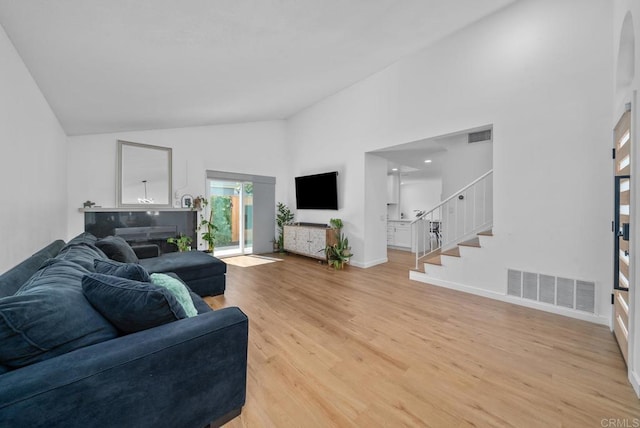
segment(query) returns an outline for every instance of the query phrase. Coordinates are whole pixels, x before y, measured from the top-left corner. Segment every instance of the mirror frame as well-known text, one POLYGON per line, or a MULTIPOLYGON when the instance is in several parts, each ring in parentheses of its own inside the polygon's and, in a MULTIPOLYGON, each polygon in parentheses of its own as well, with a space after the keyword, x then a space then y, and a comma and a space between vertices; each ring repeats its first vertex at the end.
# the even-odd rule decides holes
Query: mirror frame
POLYGON ((117 207, 133 207, 162 208, 168 208, 172 207, 172 148, 151 145, 120 140, 117 140, 117 172, 116 201, 117 207), (147 204, 137 203, 131 204, 123 203, 122 197, 123 169, 123 146, 127 146, 153 150, 167 152, 167 174, 168 178, 167 199, 167 204, 147 204))

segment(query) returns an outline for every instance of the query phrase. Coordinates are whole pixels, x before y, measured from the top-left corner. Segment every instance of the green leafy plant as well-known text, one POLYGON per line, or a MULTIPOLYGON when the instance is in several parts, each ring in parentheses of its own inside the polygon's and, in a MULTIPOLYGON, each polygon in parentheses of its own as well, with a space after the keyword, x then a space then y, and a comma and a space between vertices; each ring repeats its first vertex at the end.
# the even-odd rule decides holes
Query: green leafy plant
POLYGON ((332 218, 331 220, 330 218, 330 223, 331 227, 338 230, 338 234, 340 232, 343 227, 343 223, 341 219, 339 218, 332 218))
POLYGON ((350 259, 353 255, 350 248, 348 239, 343 233, 337 233, 336 238, 337 242, 331 245, 327 245, 324 249, 328 264, 336 270, 343 269, 344 265, 349 262, 350 259))
POLYGON ((204 241, 208 243, 208 247, 204 252, 212 253, 214 252, 215 246, 216 233, 218 229, 214 222, 214 211, 212 208, 209 212, 208 216, 206 216, 206 208, 209 204, 209 201, 205 198, 199 196, 195 199, 200 199, 201 202, 200 205, 203 210, 200 213, 200 221, 196 230, 200 231, 204 230, 201 236, 204 241))
POLYGON ((177 246, 180 253, 181 252, 190 251, 191 249, 192 238, 188 236, 181 234, 178 238, 172 237, 167 239, 167 243, 173 244, 177 246))
POLYGON ((343 221, 339 218, 333 218, 329 220, 331 226, 335 231, 335 243, 326 246, 324 249, 328 264, 336 270, 342 269, 346 263, 348 263, 350 259, 353 255, 350 248, 348 239, 343 233, 342 235, 343 221))
POLYGON ((232 208, 233 202, 231 196, 214 196, 211 201, 211 212, 213 212, 213 222, 215 226, 215 245, 225 246, 232 243, 232 208))
POLYGON ((280 252, 284 252, 284 225, 291 223, 294 219, 294 215, 291 211, 288 206, 278 201, 277 208, 277 212, 276 221, 278 228, 278 234, 277 245, 280 252))

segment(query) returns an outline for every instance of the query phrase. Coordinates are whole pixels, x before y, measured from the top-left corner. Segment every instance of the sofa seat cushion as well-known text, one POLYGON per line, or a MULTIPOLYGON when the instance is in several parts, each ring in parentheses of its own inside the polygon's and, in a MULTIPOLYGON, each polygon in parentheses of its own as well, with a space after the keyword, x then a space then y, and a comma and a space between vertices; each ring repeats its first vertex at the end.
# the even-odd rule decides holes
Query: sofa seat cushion
POLYGON ((82 287, 87 298, 91 303, 101 314, 115 325, 117 329, 126 334, 151 328, 187 317, 184 309, 171 292, 165 288, 152 283, 135 281, 123 278, 95 273, 86 275, 82 278, 82 287))
POLYGON ((118 336, 117 330, 88 303, 83 294, 81 284, 82 276, 90 272, 78 264, 68 260, 50 259, 14 295, 0 299, 0 363, 11 368, 17 368, 50 358, 87 346, 114 338, 118 336))
POLYGON ((146 268, 149 273, 160 273, 175 272, 188 286, 190 282, 225 274, 227 266, 224 262, 206 253, 197 251, 167 253, 158 257, 140 260, 140 264, 146 268))
POLYGON ((134 251, 128 243, 122 238, 118 236, 108 236, 101 239, 96 242, 96 246, 102 250, 106 255, 109 258, 116 261, 127 263, 138 263, 138 258, 134 251))

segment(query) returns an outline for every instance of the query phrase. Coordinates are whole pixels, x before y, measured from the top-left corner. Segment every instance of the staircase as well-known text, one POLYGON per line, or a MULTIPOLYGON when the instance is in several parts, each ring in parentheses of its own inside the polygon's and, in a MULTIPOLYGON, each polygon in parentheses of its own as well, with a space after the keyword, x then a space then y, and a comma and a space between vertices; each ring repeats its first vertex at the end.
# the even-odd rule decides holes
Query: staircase
POLYGON ((415 270, 419 269, 421 259, 429 260, 429 264, 440 265, 443 256, 459 257, 458 246, 476 247, 480 246, 479 236, 485 236, 478 233, 490 233, 493 222, 493 171, 490 170, 450 196, 435 207, 422 215, 412 222, 412 228, 416 245, 416 259, 415 270))
POLYGON ((495 281, 490 280, 484 273, 488 267, 495 265, 495 257, 496 243, 493 239, 493 229, 487 229, 477 233, 471 238, 458 243, 454 246, 444 250, 438 250, 428 254, 416 269, 409 272, 410 279, 417 281, 484 295, 484 293, 477 293, 473 291, 476 287, 492 289, 496 287, 495 281), (475 284, 469 288, 463 284, 475 284))
POLYGON ((446 265, 446 260, 450 257, 460 258, 461 254, 460 247, 481 248, 480 236, 484 236, 486 237, 493 236, 491 229, 477 233, 477 237, 459 243, 454 247, 443 251, 437 250, 427 256, 424 263, 424 269, 426 273, 428 271, 427 266, 431 265, 436 266, 443 266, 443 260, 445 260, 444 265, 446 265))

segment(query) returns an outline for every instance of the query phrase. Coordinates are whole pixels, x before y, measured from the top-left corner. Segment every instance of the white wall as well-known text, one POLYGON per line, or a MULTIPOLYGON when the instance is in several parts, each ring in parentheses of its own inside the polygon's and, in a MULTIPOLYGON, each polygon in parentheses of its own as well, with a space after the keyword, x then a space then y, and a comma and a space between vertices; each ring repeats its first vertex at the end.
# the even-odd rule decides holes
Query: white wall
POLYGON ((610 124, 611 129, 615 126, 624 109, 625 103, 632 103, 632 157, 631 170, 632 180, 631 213, 632 221, 630 245, 631 264, 630 293, 629 348, 628 360, 629 378, 636 392, 640 397, 640 293, 638 289, 638 275, 640 263, 640 253, 638 249, 640 237, 640 181, 638 172, 640 169, 640 132, 638 126, 640 122, 640 106, 637 92, 640 88, 640 2, 633 0, 615 0, 614 5, 613 46, 616 79, 612 80, 615 93, 613 104, 613 113, 610 124), (629 13, 633 26, 633 32, 634 46, 621 46, 621 36, 624 20, 629 13), (631 61, 626 55, 625 50, 632 55, 631 61))
POLYGON ((284 123, 280 121, 272 121, 242 124, 103 134, 69 137, 69 196, 67 209, 69 236, 84 230, 83 214, 78 211, 84 201, 90 200, 104 207, 116 207, 116 143, 117 139, 173 148, 173 181, 174 193, 196 195, 205 195, 206 170, 211 170, 269 176, 276 176, 276 200, 285 200, 291 180, 284 150, 284 123))
MULTIPOLYGON (((358 263, 365 265, 385 255, 366 253, 367 261, 362 250, 369 241, 379 238, 365 234, 367 224, 377 222, 377 210, 365 210, 363 153, 405 142, 442 135, 491 123, 494 127, 493 157, 494 175, 494 238, 498 244, 493 264, 476 274, 502 294, 506 292, 506 268, 512 268, 595 281, 597 288, 596 312, 605 318, 611 316, 609 300, 612 264, 610 226, 612 197, 610 147, 611 130, 612 32, 612 12, 610 3, 597 0, 525 0, 511 6, 325 100, 293 117, 288 123, 288 148, 293 159, 294 173, 308 173, 341 168, 345 181, 340 216, 349 224, 358 263)), ((299 213, 299 219, 326 221, 323 213, 299 213)))
POLYGON ((480 142, 469 144, 466 135, 453 137, 448 143, 447 141, 447 150, 442 157, 442 200, 447 198, 473 181, 491 169, 493 162, 492 142, 480 142))
POLYGON ((417 179, 403 178, 400 188, 400 213, 404 213, 404 218, 411 219, 415 218, 415 214, 414 210, 420 210, 427 211, 440 204, 443 185, 443 178, 427 178, 417 179))
POLYGON ((53 240, 66 238, 66 199, 67 195, 66 158, 66 137, 58 121, 3 29, 0 27, 0 104, 0 139, 2 146, 2 155, 0 159, 0 180, 3 190, 3 200, 0 204, 0 230, 4 245, 0 246, 0 272, 7 270, 53 240))
MULTIPOLYGON (((371 154, 365 154, 365 191, 364 200, 366 205, 364 211, 371 212, 378 217, 376 221, 372 221, 365 224, 365 235, 370 238, 364 248, 365 253, 361 259, 367 260, 368 265, 359 265, 359 267, 366 267, 385 262, 387 261, 385 250, 387 243, 386 239, 387 225, 387 219, 386 204, 388 199, 387 190, 387 160, 381 157, 371 154), (383 258, 376 259, 379 255, 385 253, 383 258)), ((344 232, 351 241, 351 234, 349 228, 345 227, 344 232)))

